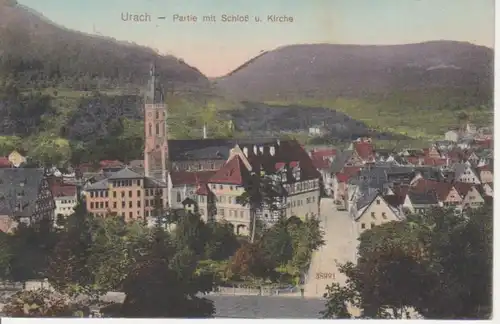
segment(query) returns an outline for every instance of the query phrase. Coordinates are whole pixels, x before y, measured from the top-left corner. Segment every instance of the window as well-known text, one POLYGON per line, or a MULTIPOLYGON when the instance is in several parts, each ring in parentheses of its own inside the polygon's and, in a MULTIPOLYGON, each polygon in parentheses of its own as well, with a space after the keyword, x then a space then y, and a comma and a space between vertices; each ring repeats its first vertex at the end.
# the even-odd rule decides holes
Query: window
POLYGON ((240 218, 244 218, 244 211, 240 211, 240 218))
POLYGON ((148 129, 149 136, 152 136, 152 124, 150 123, 149 122, 148 129))
POLYGON ((156 125, 156 135, 160 135, 160 130, 159 123, 156 123, 155 127, 156 125))
POLYGON ((125 208, 125 203, 126 202, 122 201, 122 208, 125 208))
POLYGON ((108 208, 108 202, 106 200, 105 204, 105 208, 108 208))
POLYGON ((365 225, 363 222, 361 225, 362 230, 363 229, 365 229, 365 225))
POLYGON ((377 205, 380 205, 380 199, 377 199, 376 202, 377 205))
POLYGON ((92 201, 90 204, 90 208, 93 209, 94 208, 94 204, 92 201))
POLYGON ((374 228, 375 227, 375 223, 371 223, 371 228, 374 228))
POLYGON ((133 206, 132 201, 129 201, 129 208, 132 208, 133 206))
POLYGON ((159 119, 159 111, 156 111, 155 118, 158 119, 159 119))
POLYGON ((116 209, 117 207, 117 202, 113 202, 113 208, 116 209))
POLYGON ((129 198, 131 198, 132 197, 132 193, 131 189, 128 193, 129 198))
POLYGON ((116 191, 113 191, 113 198, 116 198, 117 194, 116 196, 116 191))
POLYGON ((133 212, 129 212, 129 218, 133 218, 133 212))
POLYGON ((145 200, 145 206, 148 207, 149 207, 149 200, 145 200))
POLYGON ((375 218, 375 212, 371 212, 371 217, 374 218, 375 218))
POLYGON ((219 214, 220 216, 224 216, 224 209, 220 208, 219 210, 219 214))
POLYGON ((121 193, 121 197, 124 198, 125 197, 125 193, 123 190, 121 193))
POLYGON ((137 197, 141 197, 141 190, 137 190, 137 197))
POLYGON ((223 190, 223 185, 219 185, 219 189, 222 190, 223 190))
POLYGON ((104 207, 104 202, 100 202, 99 204, 99 208, 103 209, 104 207))
POLYGON ((382 212, 382 217, 383 219, 387 219, 387 216, 385 212, 382 212))
POLYGON ((177 192, 177 199, 176 199, 179 204, 181 201, 181 193, 179 192, 177 192))
POLYGON ((91 199, 92 198, 94 198, 94 192, 90 192, 91 199))
POLYGON ((230 191, 233 191, 234 189, 234 187, 232 186, 230 186, 230 191))
POLYGON ((137 202, 137 207, 140 208, 141 206, 141 202, 139 199, 137 202))
POLYGON ((142 185, 141 184, 141 180, 139 179, 140 180, 136 180, 137 187, 138 186, 142 185))

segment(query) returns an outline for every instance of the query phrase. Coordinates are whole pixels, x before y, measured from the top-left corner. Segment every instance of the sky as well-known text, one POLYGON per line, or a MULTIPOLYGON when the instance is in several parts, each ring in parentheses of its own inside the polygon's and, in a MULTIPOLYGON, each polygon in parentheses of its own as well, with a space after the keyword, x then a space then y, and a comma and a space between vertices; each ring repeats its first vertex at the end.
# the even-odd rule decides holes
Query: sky
POLYGON ((222 76, 233 70, 262 51, 271 50, 284 45, 319 43, 352 44, 397 44, 414 43, 432 40, 448 40, 465 41, 493 48, 494 38, 494 0, 188 0, 17 0, 22 4, 35 9, 54 22, 69 28, 89 33, 95 33, 155 48, 161 53, 175 55, 210 77, 222 76), (150 14, 151 22, 123 21, 121 16, 126 13, 139 14, 150 14), (231 15, 249 15, 249 22, 241 23, 221 22, 222 14, 231 15), (199 22, 173 22, 173 15, 196 15, 199 22), (267 22, 268 15, 293 17, 293 22, 267 22), (203 15, 215 15, 218 22, 201 22, 203 15), (257 24, 254 17, 259 17, 263 20, 257 24), (165 20, 158 20, 158 16, 164 16, 165 20))

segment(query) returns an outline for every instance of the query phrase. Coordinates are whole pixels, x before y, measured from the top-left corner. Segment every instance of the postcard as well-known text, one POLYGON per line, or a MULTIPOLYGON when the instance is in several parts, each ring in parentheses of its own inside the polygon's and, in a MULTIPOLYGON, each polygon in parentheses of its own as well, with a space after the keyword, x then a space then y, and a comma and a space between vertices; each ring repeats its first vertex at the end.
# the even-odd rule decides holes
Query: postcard
POLYGON ((192 0, 85 0, 0 0, 0 314, 10 318, 113 318, 476 319, 492 318, 493 218, 494 175, 493 166, 494 1, 490 0, 256 0, 252 1, 192 0))

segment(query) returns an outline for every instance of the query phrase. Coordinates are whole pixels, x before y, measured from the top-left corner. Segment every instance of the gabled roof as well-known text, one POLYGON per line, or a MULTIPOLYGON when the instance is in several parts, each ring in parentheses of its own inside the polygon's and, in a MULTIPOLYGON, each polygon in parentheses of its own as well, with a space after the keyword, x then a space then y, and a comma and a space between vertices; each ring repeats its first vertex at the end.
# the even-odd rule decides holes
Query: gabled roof
POLYGON ((354 149, 359 156, 359 157, 365 161, 370 160, 374 155, 374 147, 372 143, 368 142, 355 142, 353 146, 354 149))
POLYGON ((435 195, 439 200, 444 201, 448 196, 453 187, 454 186, 450 183, 437 181, 433 180, 423 179, 419 179, 412 189, 413 192, 425 193, 431 190, 434 191, 435 195))
POLYGON ((431 190, 424 192, 418 192, 411 190, 408 192, 408 196, 410 200, 413 205, 438 205, 438 200, 436 194, 433 190, 431 190))
POLYGON ((315 168, 311 159, 308 154, 300 144, 295 140, 287 140, 285 141, 277 141, 260 144, 247 144, 239 143, 238 145, 243 152, 247 152, 247 159, 252 168, 253 171, 257 172, 262 170, 269 174, 275 173, 277 163, 285 163, 286 169, 290 170, 296 166, 300 166, 300 173, 301 181, 317 179, 321 177, 319 171, 315 168))
POLYGON ((111 174, 108 179, 111 180, 116 180, 121 179, 119 180, 126 179, 140 179, 144 177, 144 176, 138 173, 127 167, 124 168, 111 174))
POLYGON ((332 162, 330 172, 335 173, 342 171, 347 161, 352 157, 353 151, 351 150, 345 150, 337 154, 332 162))
POLYGON ((383 196, 384 200, 391 206, 395 208, 397 208, 403 204, 406 197, 399 195, 396 194, 392 195, 387 195, 383 196))
POLYGON ((208 182, 211 183, 227 184, 242 185, 246 183, 250 177, 250 171, 246 167, 244 163, 241 159, 239 155, 235 155, 232 159, 225 163, 214 175, 209 178, 208 182))
POLYGON ((200 183, 207 183, 210 178, 217 172, 215 171, 199 171, 195 172, 181 171, 171 171, 170 174, 170 178, 173 186, 184 185, 194 185, 200 183))
POLYGON ((357 176, 361 169, 360 167, 344 167, 342 171, 335 174, 338 182, 346 182, 350 179, 355 176, 357 176))
POLYGON ((77 189, 75 185, 62 184, 58 183, 53 183, 51 186, 51 190, 53 197, 63 197, 76 196, 77 192, 77 189))
POLYGON ((469 191, 473 190, 474 186, 473 184, 459 182, 455 182, 453 185, 454 187, 461 196, 463 198, 466 196, 469 191))
POLYGON ((109 183, 108 179, 103 179, 94 183, 88 184, 85 188, 85 190, 107 190, 109 187, 109 183))
POLYGON ((311 159, 313 163, 314 166, 319 170, 325 170, 330 168, 332 159, 336 156, 337 152, 335 149, 323 149, 321 150, 315 150, 310 152, 311 159))
POLYGON ((428 157, 424 157, 423 161, 423 165, 436 166, 442 166, 447 164, 447 160, 445 159, 428 157))

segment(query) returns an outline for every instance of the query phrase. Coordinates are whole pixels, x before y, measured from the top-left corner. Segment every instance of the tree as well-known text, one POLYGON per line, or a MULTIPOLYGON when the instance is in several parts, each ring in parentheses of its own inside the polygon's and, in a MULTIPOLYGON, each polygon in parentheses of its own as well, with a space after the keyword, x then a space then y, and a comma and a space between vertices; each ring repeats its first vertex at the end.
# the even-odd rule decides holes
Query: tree
POLYGON ((209 236, 208 244, 206 246, 205 254, 208 259, 219 261, 220 260, 226 260, 233 255, 240 246, 240 244, 234 232, 232 224, 225 222, 215 222, 208 224, 209 236))
POLYGON ((283 216, 279 218, 278 222, 264 232, 263 236, 259 242, 260 247, 269 254, 270 258, 271 258, 281 265, 286 265, 292 258, 294 252, 292 242, 292 237, 290 233, 287 225, 288 225, 286 218, 283 216))
POLYGON ((197 256, 189 249, 176 250, 169 242, 167 234, 161 229, 157 228, 151 242, 152 246, 151 250, 138 261, 131 270, 124 283, 124 290, 126 297, 122 309, 122 316, 127 317, 211 317, 215 310, 211 300, 197 296, 200 293, 205 293, 212 290, 212 277, 199 276, 195 273, 197 256))
POLYGON ((200 215, 188 212, 187 214, 180 218, 174 231, 174 241, 176 246, 180 249, 187 248, 200 257, 204 255, 205 250, 210 234, 209 229, 202 219, 200 215))
POLYGON ((9 277, 10 275, 10 262, 12 255, 10 243, 8 234, 1 232, 0 235, 0 279, 5 279, 9 277))
POLYGON ((93 217, 86 213, 82 200, 79 200, 73 214, 67 218, 67 225, 64 229, 61 237, 55 246, 54 250, 49 257, 48 267, 45 273, 51 285, 61 292, 71 293, 75 286, 87 286, 93 284, 93 272, 88 266, 88 260, 91 254, 92 244, 93 217))
POLYGON ((271 278, 274 274, 275 262, 269 256, 269 255, 262 250, 261 246, 255 243, 247 243, 240 247, 232 258, 229 267, 231 273, 242 277, 271 278))
POLYGON ((366 231, 361 235, 358 252, 359 258, 356 265, 349 263, 341 266, 339 270, 349 278, 345 286, 334 284, 327 289, 327 309, 322 313, 324 317, 345 317, 349 305, 361 309, 362 317, 377 318, 404 318, 411 309, 428 318, 456 319, 473 318, 487 318, 491 315, 492 297, 492 211, 490 206, 471 211, 466 215, 461 216, 448 209, 433 209, 422 215, 409 215, 406 221, 385 224, 366 231))
POLYGON ((286 193, 283 187, 277 183, 275 175, 267 174, 262 171, 260 173, 252 172, 249 179, 246 183, 244 188, 245 190, 241 195, 237 197, 237 202, 243 206, 249 205, 252 224, 251 225, 251 243, 255 241, 256 226, 257 218, 257 213, 261 212, 265 209, 271 213, 276 212, 279 208, 279 202, 286 193))

